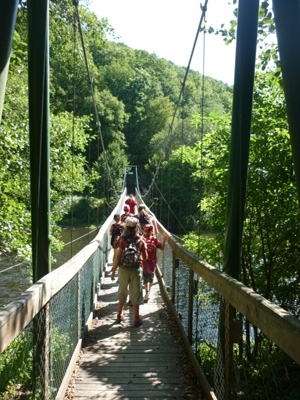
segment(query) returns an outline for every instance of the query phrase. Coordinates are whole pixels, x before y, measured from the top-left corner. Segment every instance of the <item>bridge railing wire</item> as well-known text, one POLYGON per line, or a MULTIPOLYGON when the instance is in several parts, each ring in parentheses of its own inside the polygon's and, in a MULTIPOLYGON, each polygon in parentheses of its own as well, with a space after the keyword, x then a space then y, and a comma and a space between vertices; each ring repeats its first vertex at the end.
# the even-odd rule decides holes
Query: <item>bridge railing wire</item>
POLYGON ((18 298, 0 310, 0 399, 63 399, 77 360, 84 335, 92 321, 94 308, 107 262, 108 254, 111 248, 109 230, 112 223, 114 214, 121 211, 125 196, 124 191, 117 205, 92 241, 67 262, 47 275, 30 287, 18 298))
POLYGON ((174 313, 187 345, 196 370, 208 398, 222 400, 241 399, 254 400, 283 399, 287 400, 296 399, 299 394, 299 385, 296 378, 300 372, 300 351, 298 347, 300 336, 300 321, 295 317, 217 269, 209 265, 182 247, 180 241, 172 235, 158 222, 160 239, 163 232, 170 234, 164 251, 157 251, 158 261, 157 275, 167 303, 174 313), (220 322, 220 304, 225 304, 227 311, 233 315, 232 323, 229 318, 220 322), (222 323, 224 323, 225 335, 225 348, 222 347, 222 323))

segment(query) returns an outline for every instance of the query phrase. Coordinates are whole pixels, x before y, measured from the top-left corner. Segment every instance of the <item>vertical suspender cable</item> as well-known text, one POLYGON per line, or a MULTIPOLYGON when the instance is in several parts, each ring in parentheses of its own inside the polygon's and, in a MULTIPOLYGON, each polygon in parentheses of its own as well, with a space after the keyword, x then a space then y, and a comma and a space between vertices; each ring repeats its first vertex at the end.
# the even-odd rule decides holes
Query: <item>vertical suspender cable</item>
MULTIPOLYGON (((205 29, 203 32, 203 42, 202 65, 202 79, 201 102, 201 119, 200 142, 200 167, 201 171, 200 188, 200 201, 199 212, 198 235, 198 246, 199 252, 198 256, 200 256, 201 231, 202 206, 204 188, 203 183, 203 178, 202 174, 203 168, 203 148, 204 126, 204 116, 205 94, 205 50, 206 40, 205 29)), ((197 274, 197 286, 195 290, 197 298, 196 305, 197 305, 196 312, 195 335, 195 343, 196 349, 199 341, 198 334, 199 314, 199 310, 200 304, 198 291, 199 289, 199 277, 197 274)), ((206 13, 206 9, 202 8, 203 12, 206 13)), ((204 15, 205 20, 205 14, 204 15)))
POLYGON ((73 107, 72 130, 72 142, 71 149, 72 155, 71 178, 71 223, 70 246, 70 256, 73 257, 73 235, 74 213, 74 200, 73 196, 74 190, 74 151, 75 129, 75 115, 76 109, 75 111, 76 95, 76 84, 75 86, 76 80, 76 38, 76 15, 74 11, 73 32, 73 107))

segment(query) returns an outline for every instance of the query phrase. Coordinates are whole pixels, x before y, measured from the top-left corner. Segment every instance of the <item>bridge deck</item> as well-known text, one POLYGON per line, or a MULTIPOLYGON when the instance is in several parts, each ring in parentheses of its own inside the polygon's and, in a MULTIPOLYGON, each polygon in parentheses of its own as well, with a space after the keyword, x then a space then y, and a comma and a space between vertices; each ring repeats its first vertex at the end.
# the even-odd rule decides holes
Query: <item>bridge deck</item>
POLYGON ((117 284, 111 281, 108 273, 104 280, 98 305, 94 315, 93 325, 86 339, 73 379, 74 387, 66 398, 78 399, 140 399, 204 399, 201 388, 197 381, 177 331, 175 323, 168 311, 160 294, 159 285, 156 279, 152 288, 150 301, 139 308, 144 323, 140 328, 133 327, 133 307, 125 306, 125 321, 121 323, 116 323, 117 299, 117 284))

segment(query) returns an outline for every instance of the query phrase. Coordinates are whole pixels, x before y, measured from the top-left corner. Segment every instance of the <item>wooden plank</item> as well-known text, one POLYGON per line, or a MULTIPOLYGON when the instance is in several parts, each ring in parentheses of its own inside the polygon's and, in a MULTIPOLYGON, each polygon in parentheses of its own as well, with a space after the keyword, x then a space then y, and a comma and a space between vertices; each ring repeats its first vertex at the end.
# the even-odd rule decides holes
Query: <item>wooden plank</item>
POLYGON ((104 399, 109 400, 129 400, 136 399, 140 400, 169 399, 169 398, 176 399, 181 399, 181 400, 185 398, 184 392, 176 391, 157 391, 153 390, 142 393, 139 391, 127 391, 122 393, 118 390, 111 391, 107 391, 100 393, 98 391, 94 391, 90 390, 91 391, 82 390, 84 391, 78 393, 80 397, 77 397, 77 400, 91 399, 96 400, 104 399))
MULTIPOLYGON (((180 399, 187 397, 190 390, 190 384, 184 374, 184 367, 176 339, 169 330, 166 318, 167 310, 159 291, 159 284, 154 284, 152 290, 152 297, 150 302, 140 307, 140 311, 144 324, 138 328, 133 327, 133 308, 125 306, 125 323, 116 324, 117 301, 112 300, 112 292, 116 293, 117 286, 110 281, 109 275, 105 280, 105 287, 99 299, 99 307, 96 311, 91 331, 89 332, 86 344, 80 357, 79 364, 74 373, 74 400, 85 399, 165 399, 169 398, 180 399), (110 300, 105 300, 107 295, 110 300)), ((199 399, 204 398, 201 392, 188 398, 199 399)))
MULTIPOLYGON (((116 380, 124 383, 128 382, 128 379, 137 379, 141 382, 144 382, 145 379, 149 380, 162 379, 162 378, 167 381, 171 380, 178 379, 177 373, 175 377, 174 371, 169 370, 163 371, 165 370, 156 371, 158 370, 152 371, 146 371, 144 372, 140 371, 132 373, 128 371, 124 372, 125 371, 114 371, 110 372, 106 370, 105 371, 101 370, 97 375, 94 369, 92 375, 88 372, 82 370, 80 373, 80 378, 75 378, 75 382, 79 382, 83 381, 88 378, 90 382, 94 381, 101 381, 116 380)), ((184 379, 181 376, 180 379, 184 379)))

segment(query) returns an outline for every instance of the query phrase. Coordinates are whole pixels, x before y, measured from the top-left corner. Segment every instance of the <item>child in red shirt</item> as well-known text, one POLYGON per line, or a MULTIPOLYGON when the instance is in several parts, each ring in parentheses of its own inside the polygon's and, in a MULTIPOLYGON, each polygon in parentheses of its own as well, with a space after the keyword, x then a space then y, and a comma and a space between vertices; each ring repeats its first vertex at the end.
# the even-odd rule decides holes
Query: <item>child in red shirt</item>
POLYGON ((130 209, 130 213, 133 215, 137 214, 137 204, 138 204, 134 196, 132 195, 134 194, 130 194, 128 198, 126 199, 125 204, 127 204, 128 205, 130 209))
POLYGON ((143 266, 143 278, 144 288, 146 292, 144 298, 144 302, 148 302, 150 295, 150 290, 153 283, 155 270, 157 263, 157 254, 156 256, 157 249, 163 250, 168 236, 167 233, 163 234, 163 240, 161 243, 153 234, 153 224, 145 224, 143 227, 143 236, 146 243, 147 251, 147 259, 142 260, 143 266))

